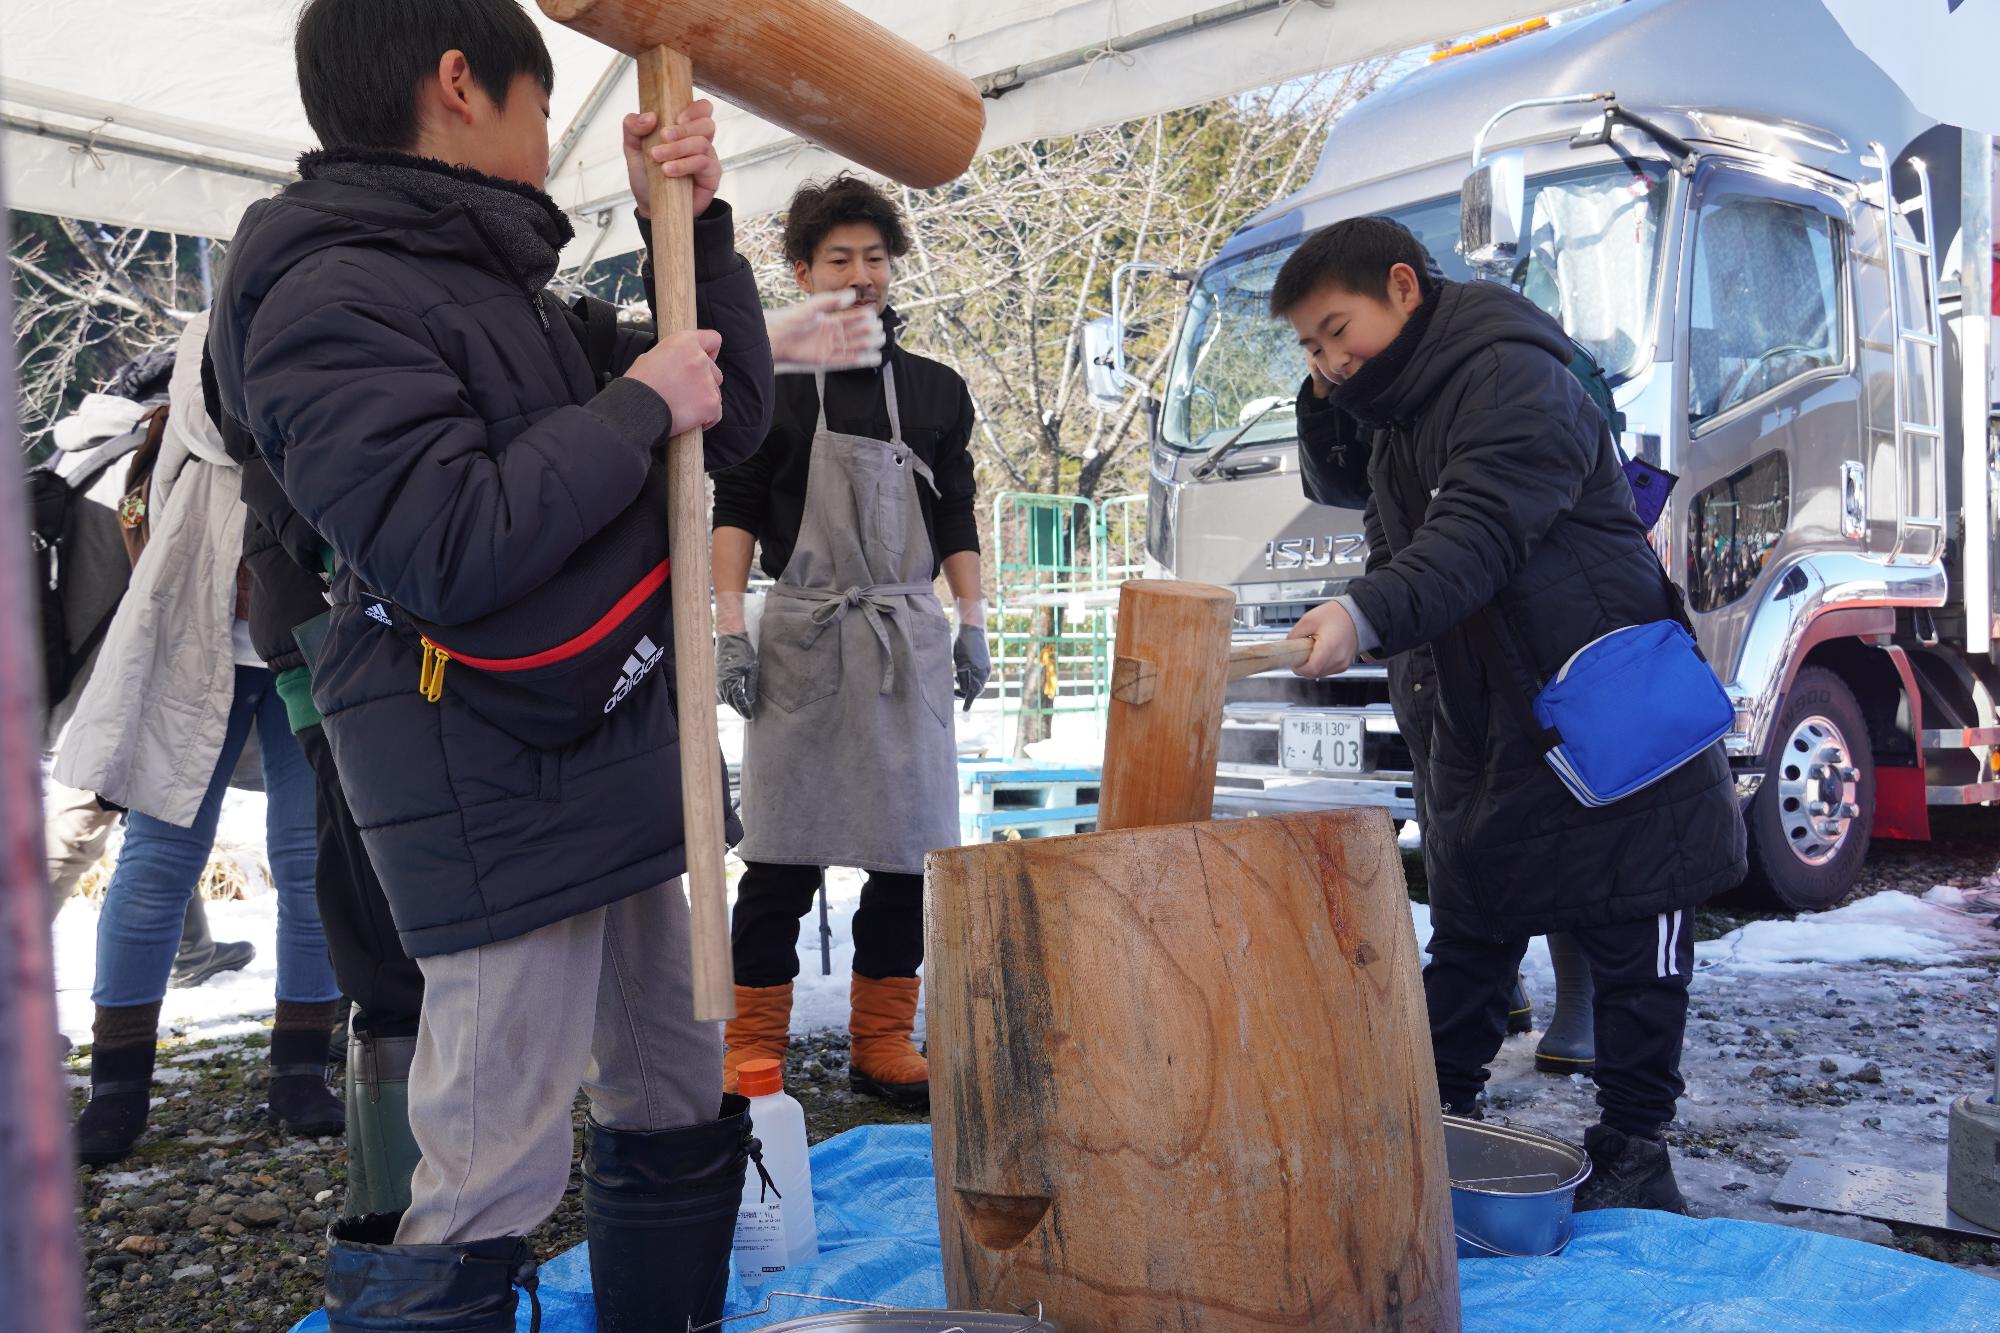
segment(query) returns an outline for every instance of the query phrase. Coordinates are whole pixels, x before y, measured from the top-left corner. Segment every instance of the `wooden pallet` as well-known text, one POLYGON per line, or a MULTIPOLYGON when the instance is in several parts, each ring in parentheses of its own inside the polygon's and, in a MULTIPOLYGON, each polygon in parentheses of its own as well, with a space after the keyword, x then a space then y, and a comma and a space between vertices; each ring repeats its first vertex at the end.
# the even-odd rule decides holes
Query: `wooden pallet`
POLYGON ((1094 766, 1044 764, 1033 761, 977 760, 960 763, 961 813, 961 840, 968 844, 1066 835, 1095 829, 1100 769, 1094 766))

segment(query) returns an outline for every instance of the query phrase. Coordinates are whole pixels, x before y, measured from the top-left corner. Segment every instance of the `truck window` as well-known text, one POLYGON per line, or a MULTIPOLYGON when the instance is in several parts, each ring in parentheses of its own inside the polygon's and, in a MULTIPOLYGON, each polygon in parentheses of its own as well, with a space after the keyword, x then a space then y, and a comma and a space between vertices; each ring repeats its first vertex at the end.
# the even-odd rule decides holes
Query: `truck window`
MULTIPOLYGON (((1529 239, 1511 282, 1553 316, 1597 358, 1615 384, 1633 374, 1650 354, 1661 226, 1666 207, 1665 166, 1655 162, 1591 166, 1537 177, 1527 183, 1529 239)), ((1292 406, 1306 367, 1291 328, 1268 315, 1269 287, 1302 235, 1273 246, 1222 258, 1202 271, 1168 371, 1161 435, 1163 444, 1175 450, 1204 451, 1251 422, 1249 442, 1290 440, 1295 434, 1292 406)), ((1455 194, 1386 211, 1414 233, 1449 279, 1468 282, 1474 275, 1455 251, 1459 233, 1459 199, 1455 194)))
POLYGON ((1813 372, 1844 363, 1840 257, 1844 248, 1839 223, 1819 210, 1794 203, 1742 194, 1726 194, 1703 201, 1697 222, 1690 307, 1688 393, 1690 419, 1698 423, 1813 372))
POLYGON ((1785 453, 1775 451, 1700 493, 1690 507, 1686 586, 1690 605, 1698 612, 1709 612, 1734 602, 1750 592, 1786 530, 1790 519, 1789 467, 1785 453))

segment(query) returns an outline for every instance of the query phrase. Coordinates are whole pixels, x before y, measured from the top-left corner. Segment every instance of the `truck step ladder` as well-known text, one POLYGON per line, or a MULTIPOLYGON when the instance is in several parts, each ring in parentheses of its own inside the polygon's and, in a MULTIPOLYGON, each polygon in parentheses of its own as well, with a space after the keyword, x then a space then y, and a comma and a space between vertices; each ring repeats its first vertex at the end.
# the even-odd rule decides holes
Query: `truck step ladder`
POLYGON ((1905 558, 1928 564, 1942 557, 1945 529, 1943 358, 1937 284, 1936 224, 1927 165, 1921 158, 1911 158, 1918 189, 1909 201, 1896 201, 1892 181, 1893 160, 1880 143, 1872 143, 1873 163, 1878 169, 1893 331, 1893 408, 1896 442, 1896 539, 1887 561, 1893 564, 1905 558), (1912 551, 1914 537, 1921 532, 1930 534, 1928 549, 1912 551), (1911 383, 1913 362, 1922 369, 1919 385, 1911 383), (1913 274, 1905 256, 1919 260, 1913 274), (1907 290, 1912 278, 1921 285, 1918 291, 1907 290), (1906 220, 1909 226, 1899 231, 1898 220, 1906 220), (1912 402, 1921 389, 1921 403, 1912 402))

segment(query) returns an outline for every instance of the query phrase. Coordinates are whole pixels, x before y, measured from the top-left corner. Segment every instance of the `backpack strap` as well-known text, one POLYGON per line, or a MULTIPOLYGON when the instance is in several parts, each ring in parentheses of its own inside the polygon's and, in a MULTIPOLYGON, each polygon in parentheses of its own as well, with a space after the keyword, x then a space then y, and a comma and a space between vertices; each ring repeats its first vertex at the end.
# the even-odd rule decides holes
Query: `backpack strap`
MULTIPOLYGON (((1515 631, 1495 599, 1462 622, 1470 642, 1492 680, 1501 684, 1519 720, 1547 751, 1563 743, 1560 732, 1542 725, 1532 706, 1546 684, 1536 672, 1515 631)), ((1428 498, 1407 448, 1398 448, 1412 437, 1399 432, 1388 441, 1390 472, 1405 505, 1413 531, 1421 526, 1428 509, 1428 498)), ((1650 561, 1667 591, 1671 616, 1694 638, 1695 634, 1683 592, 1656 559, 1650 561)))
POLYGON ((599 387, 604 387, 617 377, 619 372, 615 364, 619 308, 611 303, 582 293, 568 306, 563 308, 581 344, 599 387))
MULTIPOLYGON (((1519 720, 1546 750, 1562 743, 1561 734, 1542 726, 1533 711, 1533 701, 1543 686, 1516 647, 1510 626, 1503 621, 1497 603, 1488 603, 1461 624, 1490 677, 1501 686, 1519 720)), ((1414 438, 1402 431, 1393 432, 1387 442, 1391 476, 1400 492, 1413 531, 1422 525, 1430 503, 1409 451, 1414 438)))

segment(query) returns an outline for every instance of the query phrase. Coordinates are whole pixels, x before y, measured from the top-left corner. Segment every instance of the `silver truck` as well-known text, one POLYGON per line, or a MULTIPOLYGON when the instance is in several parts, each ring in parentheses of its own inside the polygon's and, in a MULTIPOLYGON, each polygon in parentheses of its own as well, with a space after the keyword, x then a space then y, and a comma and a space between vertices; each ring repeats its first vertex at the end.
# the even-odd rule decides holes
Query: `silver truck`
MULTIPOLYGON (((1622 448, 1680 477, 1652 539, 1689 601, 1701 641, 1738 709, 1728 746, 1752 839, 1752 885, 1796 910, 1830 906, 1851 888, 1873 837, 1928 838, 1931 807, 2000 801, 1994 599, 1996 480, 1991 424, 1993 139, 1927 121, 1814 0, 1634 0, 1599 14, 1427 65, 1355 107, 1334 126, 1310 186, 1251 219, 1191 281, 1158 407, 1150 468, 1147 565, 1154 574, 1233 586, 1242 638, 1278 636, 1363 568, 1360 514, 1312 505, 1301 496, 1292 407, 1304 369, 1291 329, 1266 314, 1275 272, 1308 232, 1343 217, 1383 213, 1407 224, 1452 278, 1508 281, 1557 317, 1606 369, 1625 420, 1622 448)), ((1327 682, 1266 673, 1233 686, 1223 729, 1219 814, 1370 804, 1417 816, 1408 754, 1391 716, 1384 669, 1366 665, 1327 682)), ((1095 395, 1108 402, 1128 385, 1116 313, 1087 331, 1095 395)))

